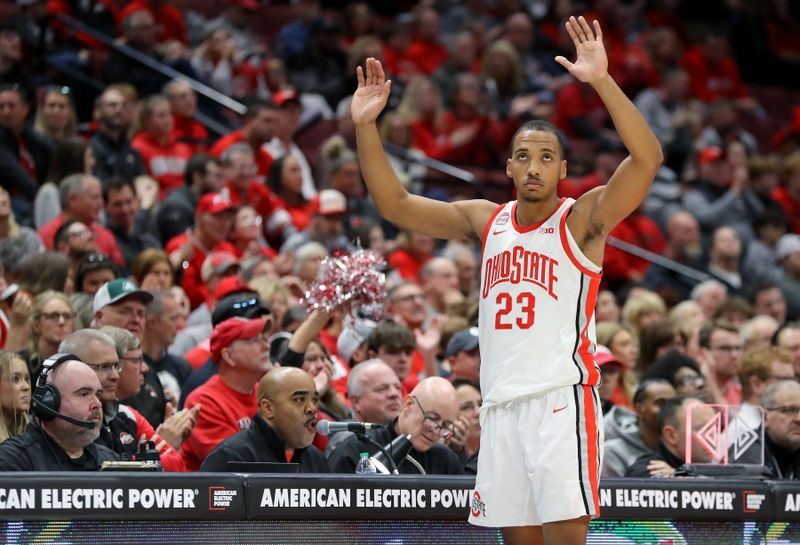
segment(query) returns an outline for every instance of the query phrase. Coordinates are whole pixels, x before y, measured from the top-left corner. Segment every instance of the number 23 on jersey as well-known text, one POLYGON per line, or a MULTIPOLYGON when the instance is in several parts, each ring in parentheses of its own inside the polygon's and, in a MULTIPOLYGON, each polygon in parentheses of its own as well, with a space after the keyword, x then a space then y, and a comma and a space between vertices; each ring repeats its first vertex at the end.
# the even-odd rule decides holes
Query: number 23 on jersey
POLYGON ((496 297, 496 303, 498 307, 495 319, 495 329, 500 330, 509 330, 515 328, 524 329, 528 329, 533 326, 535 319, 535 306, 536 300, 534 295, 529 292, 525 292, 517 293, 515 296, 507 292, 499 292, 496 297))

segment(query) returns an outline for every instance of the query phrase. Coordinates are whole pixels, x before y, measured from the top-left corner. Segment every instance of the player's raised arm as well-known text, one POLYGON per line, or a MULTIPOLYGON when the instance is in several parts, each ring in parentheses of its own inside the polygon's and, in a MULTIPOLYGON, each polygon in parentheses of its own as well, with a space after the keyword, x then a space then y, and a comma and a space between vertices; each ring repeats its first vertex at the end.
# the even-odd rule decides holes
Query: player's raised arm
POLYGON ((583 196, 576 205, 576 211, 582 206, 590 209, 580 211, 588 214, 588 227, 590 231, 607 235, 609 231, 638 207, 644 198, 663 159, 663 152, 657 139, 641 114, 607 72, 608 62, 599 23, 593 20, 593 28, 582 16, 578 19, 571 17, 566 24, 566 28, 576 47, 577 59, 575 64, 560 56, 555 59, 580 81, 590 84, 596 90, 609 112, 613 122, 629 154, 605 186, 583 196))
POLYGON ((402 186, 386 157, 376 125, 376 120, 387 103, 391 87, 391 81, 387 80, 380 62, 370 57, 366 62, 366 70, 357 67, 358 87, 351 104, 352 118, 356 127, 357 147, 360 166, 369 192, 380 214, 394 224, 439 238, 480 238, 485 224, 497 206, 489 201, 477 200, 446 203, 410 194, 402 186))

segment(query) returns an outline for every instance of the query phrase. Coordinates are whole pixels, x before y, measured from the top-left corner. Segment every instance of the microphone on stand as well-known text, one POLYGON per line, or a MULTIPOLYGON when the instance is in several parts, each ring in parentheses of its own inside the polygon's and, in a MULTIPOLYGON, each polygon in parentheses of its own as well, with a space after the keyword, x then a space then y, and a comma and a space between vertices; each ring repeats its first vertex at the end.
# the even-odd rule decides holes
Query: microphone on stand
POLYGON ((413 447, 411 440, 411 434, 399 435, 390 443, 381 449, 379 453, 372 457, 373 462, 381 473, 390 474, 399 474, 398 466, 407 456, 413 447), (385 469, 382 472, 381 468, 385 469))
POLYGON ((363 434, 368 430, 386 427, 380 424, 353 422, 336 422, 325 420, 320 420, 316 427, 316 431, 322 435, 326 436, 337 432, 346 431, 363 434))

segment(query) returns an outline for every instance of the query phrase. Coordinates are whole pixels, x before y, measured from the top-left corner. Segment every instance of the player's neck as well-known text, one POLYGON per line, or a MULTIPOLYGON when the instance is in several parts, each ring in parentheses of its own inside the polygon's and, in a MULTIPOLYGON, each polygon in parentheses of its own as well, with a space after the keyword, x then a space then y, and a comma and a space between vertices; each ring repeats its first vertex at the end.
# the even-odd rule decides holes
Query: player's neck
POLYGON ((559 199, 554 195, 552 199, 545 200, 540 202, 533 203, 522 200, 517 200, 517 205, 515 209, 515 222, 521 227, 525 227, 539 223, 551 216, 558 207, 559 203, 559 199))

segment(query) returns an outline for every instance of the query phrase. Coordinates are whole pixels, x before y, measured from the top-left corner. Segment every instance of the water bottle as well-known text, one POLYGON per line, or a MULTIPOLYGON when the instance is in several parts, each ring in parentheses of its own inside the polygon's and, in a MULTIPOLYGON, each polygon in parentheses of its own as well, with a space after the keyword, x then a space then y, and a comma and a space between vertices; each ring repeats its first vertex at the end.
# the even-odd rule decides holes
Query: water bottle
POLYGON ((367 452, 361 452, 360 457, 356 466, 355 474, 362 475, 366 475, 377 474, 377 470, 370 457, 367 452))

